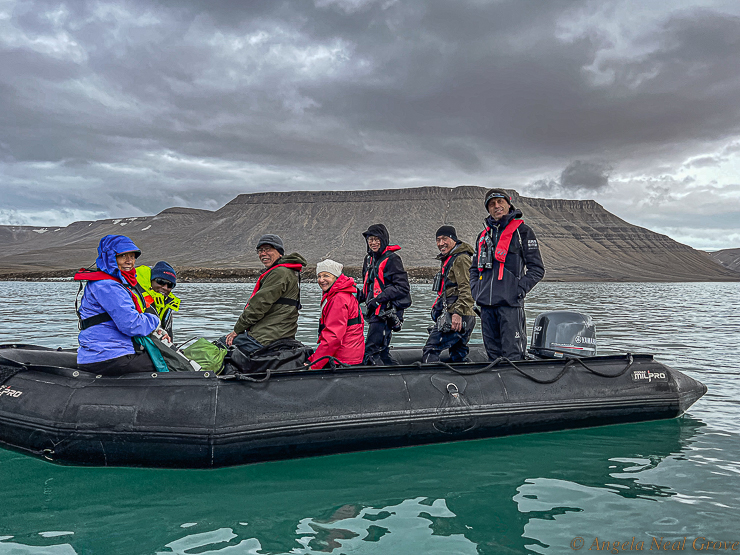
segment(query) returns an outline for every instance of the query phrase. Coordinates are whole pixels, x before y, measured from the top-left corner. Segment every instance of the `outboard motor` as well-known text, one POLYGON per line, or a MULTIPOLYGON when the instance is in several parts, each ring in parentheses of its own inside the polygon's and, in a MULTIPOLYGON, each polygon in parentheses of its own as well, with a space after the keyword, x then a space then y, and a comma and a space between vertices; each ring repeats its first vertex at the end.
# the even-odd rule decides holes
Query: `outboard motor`
POLYGON ((591 317, 580 313, 567 311, 552 311, 539 314, 534 323, 530 353, 541 358, 561 358, 568 356, 586 357, 595 356, 597 352, 596 345, 595 327, 591 317))

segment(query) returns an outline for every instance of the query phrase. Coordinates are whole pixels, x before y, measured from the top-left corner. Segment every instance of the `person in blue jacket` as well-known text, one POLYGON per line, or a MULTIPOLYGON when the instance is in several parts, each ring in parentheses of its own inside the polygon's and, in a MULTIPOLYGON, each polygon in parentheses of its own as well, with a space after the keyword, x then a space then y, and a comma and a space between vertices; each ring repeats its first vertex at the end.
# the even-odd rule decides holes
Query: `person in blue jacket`
POLYGON ((136 279, 135 260, 142 253, 130 238, 119 235, 107 235, 100 240, 96 262, 97 271, 79 271, 74 280, 87 282, 78 312, 80 322, 79 345, 77 356, 78 367, 82 370, 102 375, 118 375, 134 372, 154 372, 155 368, 149 356, 140 345, 135 345, 131 338, 138 336, 148 336, 161 325, 155 309, 147 309, 146 302, 136 279))

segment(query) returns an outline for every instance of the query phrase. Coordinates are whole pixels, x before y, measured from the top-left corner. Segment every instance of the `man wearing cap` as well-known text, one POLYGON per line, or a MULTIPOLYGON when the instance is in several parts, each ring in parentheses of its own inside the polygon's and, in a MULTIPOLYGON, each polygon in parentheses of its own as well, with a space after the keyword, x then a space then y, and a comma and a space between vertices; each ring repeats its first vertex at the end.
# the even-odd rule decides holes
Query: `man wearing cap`
POLYGON ((470 350, 467 345, 475 325, 474 304, 469 280, 472 255, 474 251, 470 245, 458 239, 455 227, 446 225, 439 228, 436 233, 436 244, 440 253, 437 257, 441 264, 441 268, 434 282, 434 290, 437 296, 431 310, 431 316, 435 323, 431 330, 422 354, 422 362, 438 362, 443 349, 449 349, 450 362, 464 362, 470 350))
POLYGON ((260 237, 256 246, 257 255, 265 268, 258 279, 250 298, 234 327, 234 331, 225 337, 227 346, 235 345, 242 351, 249 354, 280 339, 295 338, 298 326, 298 311, 300 307, 300 291, 299 274, 308 262, 298 252, 285 256, 283 241, 278 235, 267 234, 260 237))
POLYGON ((152 300, 152 304, 156 309, 161 322, 161 326, 168 334, 173 341, 173 311, 179 311, 180 299, 172 293, 177 281, 176 273, 173 267, 165 261, 158 261, 152 269, 144 265, 136 267, 136 273, 137 281, 152 300))
POLYGON ((470 271, 470 283, 473 297, 480 310, 483 341, 490 361, 503 356, 511 360, 521 360, 525 358, 526 348, 526 324, 524 310, 524 297, 544 277, 545 271, 537 240, 533 230, 522 221, 522 212, 512 205, 510 196, 504 189, 494 188, 486 192, 484 204, 489 214, 485 221, 485 227, 478 237, 470 271))

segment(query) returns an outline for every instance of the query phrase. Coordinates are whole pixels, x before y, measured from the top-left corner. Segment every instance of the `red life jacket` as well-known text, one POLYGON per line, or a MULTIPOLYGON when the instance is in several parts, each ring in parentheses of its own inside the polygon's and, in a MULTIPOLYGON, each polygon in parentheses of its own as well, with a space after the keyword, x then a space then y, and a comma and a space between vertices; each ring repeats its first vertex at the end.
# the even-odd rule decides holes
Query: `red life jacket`
MULTIPOLYGON (((270 267, 260 275, 250 296, 250 300, 257 293, 261 286, 264 277, 273 270, 279 267, 285 267, 294 271, 299 272, 302 270, 303 266, 298 263, 281 263, 270 267)), ((280 297, 274 304, 288 304, 294 306, 299 309, 301 308, 300 304, 300 300, 291 299, 280 297)), ((249 305, 249 300, 244 308, 246 309, 249 305)))
MULTIPOLYGON (((497 279, 502 280, 503 278, 504 264, 512 238, 514 233, 523 222, 521 219, 514 219, 505 228, 501 235, 495 248, 494 255, 495 259, 500 263, 497 279)), ((484 269, 480 264, 480 253, 484 245, 486 235, 491 231, 491 227, 487 225, 480 237, 478 243, 478 269, 481 273, 484 269)))
MULTIPOLYGON (((82 281, 94 281, 111 280, 122 285, 130 294, 137 312, 141 313, 153 303, 153 299, 141 289, 140 292, 140 286, 134 287, 114 276, 102 271, 93 271, 82 268, 75 274, 73 280, 82 282, 78 291, 78 298, 83 286, 82 281)), ((80 330, 84 330, 88 327, 113 320, 107 312, 100 313, 85 319, 82 318, 78 307, 78 302, 76 299, 75 307, 78 318, 80 330)))
POLYGON ((128 291, 132 298, 136 309, 141 313, 153 303, 153 299, 142 290, 141 291, 116 277, 101 271, 92 271, 85 269, 80 269, 74 276, 74 281, 92 281, 111 280, 120 284, 128 291))
MULTIPOLYGON (((384 270, 391 254, 396 251, 400 250, 400 246, 396 245, 389 245, 383 252, 377 263, 378 265, 377 272, 374 276, 371 284, 368 284, 368 279, 371 273, 372 268, 376 263, 374 262, 364 277, 363 286, 363 293, 366 299, 369 297, 368 285, 372 285, 373 298, 378 296, 385 288, 385 281, 384 270)), ((379 304, 374 312, 377 316, 382 308, 379 304)))
POLYGON ((432 306, 433 309, 437 304, 444 293, 446 285, 446 281, 449 273, 449 269, 451 269, 447 267, 462 253, 458 252, 447 257, 447 258, 442 265, 441 270, 442 278, 441 276, 439 291, 438 289, 438 294, 432 306))

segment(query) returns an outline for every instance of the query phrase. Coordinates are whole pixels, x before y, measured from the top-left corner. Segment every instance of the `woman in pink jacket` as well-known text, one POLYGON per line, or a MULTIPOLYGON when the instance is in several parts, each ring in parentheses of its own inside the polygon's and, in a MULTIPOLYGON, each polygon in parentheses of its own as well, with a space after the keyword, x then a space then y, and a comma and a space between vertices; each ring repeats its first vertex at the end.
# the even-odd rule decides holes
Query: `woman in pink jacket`
POLYGON ((317 266, 317 281, 323 292, 319 325, 319 335, 318 346, 315 352, 309 359, 309 364, 314 368, 322 368, 330 361, 324 356, 330 356, 345 364, 360 364, 363 359, 365 346, 364 339, 364 321, 356 295, 358 291, 354 280, 342 274, 343 265, 331 260, 323 260, 317 266))

